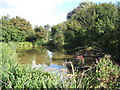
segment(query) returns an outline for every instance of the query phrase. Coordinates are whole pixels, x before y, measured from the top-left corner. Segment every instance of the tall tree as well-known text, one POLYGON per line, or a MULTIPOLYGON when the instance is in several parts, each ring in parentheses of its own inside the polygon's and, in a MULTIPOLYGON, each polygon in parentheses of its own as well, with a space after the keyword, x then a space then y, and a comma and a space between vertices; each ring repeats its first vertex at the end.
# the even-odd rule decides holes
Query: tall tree
POLYGON ((67 14, 67 19, 71 19, 72 16, 79 12, 83 9, 87 9, 89 7, 93 5, 96 5, 92 2, 86 1, 88 2, 82 2, 74 9, 67 14))
POLYGON ((46 29, 41 26, 35 26, 34 30, 35 30, 36 43, 40 45, 45 44, 48 42, 48 31, 46 29))
POLYGON ((26 38, 30 36, 31 36, 31 33, 32 35, 34 31, 32 29, 31 24, 24 19, 19 17, 13 18, 9 18, 9 15, 5 16, 4 15, 1 19, 2 29, 1 27, 2 36, 1 40, 5 42, 14 41, 26 41, 26 38))

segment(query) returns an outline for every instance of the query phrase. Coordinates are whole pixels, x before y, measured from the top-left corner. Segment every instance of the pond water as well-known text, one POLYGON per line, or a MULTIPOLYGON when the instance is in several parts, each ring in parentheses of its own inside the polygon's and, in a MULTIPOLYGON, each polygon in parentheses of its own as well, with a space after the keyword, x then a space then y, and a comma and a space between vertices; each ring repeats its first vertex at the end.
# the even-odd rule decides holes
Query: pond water
POLYGON ((20 59, 20 64, 29 64, 33 67, 31 68, 38 68, 42 67, 47 71, 54 72, 62 69, 66 69, 65 65, 64 67, 64 63, 65 63, 67 59, 69 59, 73 57, 73 55, 69 55, 65 54, 65 50, 61 48, 58 49, 50 47, 39 47, 37 48, 33 48, 28 50, 24 50, 20 51, 19 57, 20 59))
MULTIPOLYGON (((47 47, 39 47, 37 48, 33 48, 26 50, 22 50, 18 53, 21 53, 19 54, 20 62, 19 60, 20 64, 27 64, 31 65, 32 68, 36 68, 37 69, 41 67, 46 71, 53 72, 59 71, 63 72, 67 72, 67 68, 68 70, 69 71, 70 71, 68 67, 65 66, 66 62, 70 62, 68 61, 72 60, 72 63, 76 65, 80 62, 81 62, 80 60, 77 64, 76 62, 77 61, 73 59, 73 55, 69 55, 65 53, 67 52, 65 50, 61 48, 47 47)), ((90 66, 96 61, 92 58, 86 57, 83 59, 85 59, 84 61, 84 65, 89 67, 90 66)), ((79 65, 78 68, 83 66, 81 65, 79 65)))

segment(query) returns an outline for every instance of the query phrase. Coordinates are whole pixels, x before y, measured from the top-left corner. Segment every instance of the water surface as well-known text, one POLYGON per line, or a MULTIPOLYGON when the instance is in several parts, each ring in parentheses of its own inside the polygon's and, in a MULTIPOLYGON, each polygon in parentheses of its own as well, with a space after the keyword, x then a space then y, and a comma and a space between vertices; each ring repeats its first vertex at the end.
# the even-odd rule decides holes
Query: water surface
POLYGON ((63 65, 66 61, 66 59, 69 59, 73 57, 74 56, 65 54, 65 50, 63 49, 58 49, 47 47, 41 47, 37 48, 33 48, 28 50, 22 50, 19 56, 20 60, 20 64, 29 64, 33 67, 31 68, 38 68, 42 67, 47 71, 56 71, 64 68, 65 69, 66 69, 64 65, 63 65))
MULTIPOLYGON (((27 64, 31 65, 32 68, 36 68, 37 69, 41 67, 44 68, 45 71, 53 72, 61 70, 67 70, 66 66, 64 64, 70 60, 74 60, 72 61, 76 66, 77 62, 76 64, 76 60, 72 59, 73 57, 73 55, 69 55, 65 53, 67 52, 65 50, 61 48, 47 47, 37 47, 39 48, 34 48, 27 50, 22 50, 19 55, 20 60, 20 64, 27 64)), ((92 58, 87 57, 83 58, 85 59, 84 61, 84 65, 89 66, 90 66, 96 61, 92 58)), ((82 64, 80 64, 79 67, 81 67, 80 65, 82 64)))

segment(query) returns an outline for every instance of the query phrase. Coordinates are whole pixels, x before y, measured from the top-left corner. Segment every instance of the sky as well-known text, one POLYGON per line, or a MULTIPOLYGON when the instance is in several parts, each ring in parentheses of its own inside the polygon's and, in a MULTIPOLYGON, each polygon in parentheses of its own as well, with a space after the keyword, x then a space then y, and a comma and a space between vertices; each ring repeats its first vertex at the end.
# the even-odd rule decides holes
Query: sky
POLYGON ((39 27, 40 25, 43 26, 48 24, 51 25, 55 25, 62 22, 66 21, 66 17, 68 12, 69 12, 78 6, 80 2, 87 1, 91 1, 97 3, 108 2, 112 2, 114 3, 119 0, 0 0, 0 17, 8 14, 9 15, 11 16, 9 17, 13 17, 18 16, 24 18, 32 24, 32 26, 38 25, 39 27))

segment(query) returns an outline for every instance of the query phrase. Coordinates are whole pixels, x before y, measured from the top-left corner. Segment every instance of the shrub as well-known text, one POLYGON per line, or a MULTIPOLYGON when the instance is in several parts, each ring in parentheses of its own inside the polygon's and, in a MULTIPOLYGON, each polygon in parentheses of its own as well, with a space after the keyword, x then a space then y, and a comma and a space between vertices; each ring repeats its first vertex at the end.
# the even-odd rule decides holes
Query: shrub
POLYGON ((91 71, 90 71, 88 76, 89 78, 89 83, 90 81, 89 87, 94 88, 104 88, 108 89, 106 88, 113 89, 117 89, 119 88, 120 90, 120 67, 112 62, 110 59, 110 56, 106 55, 105 56, 105 57, 100 59, 99 63, 97 60, 97 65, 95 67, 95 72, 91 71))

